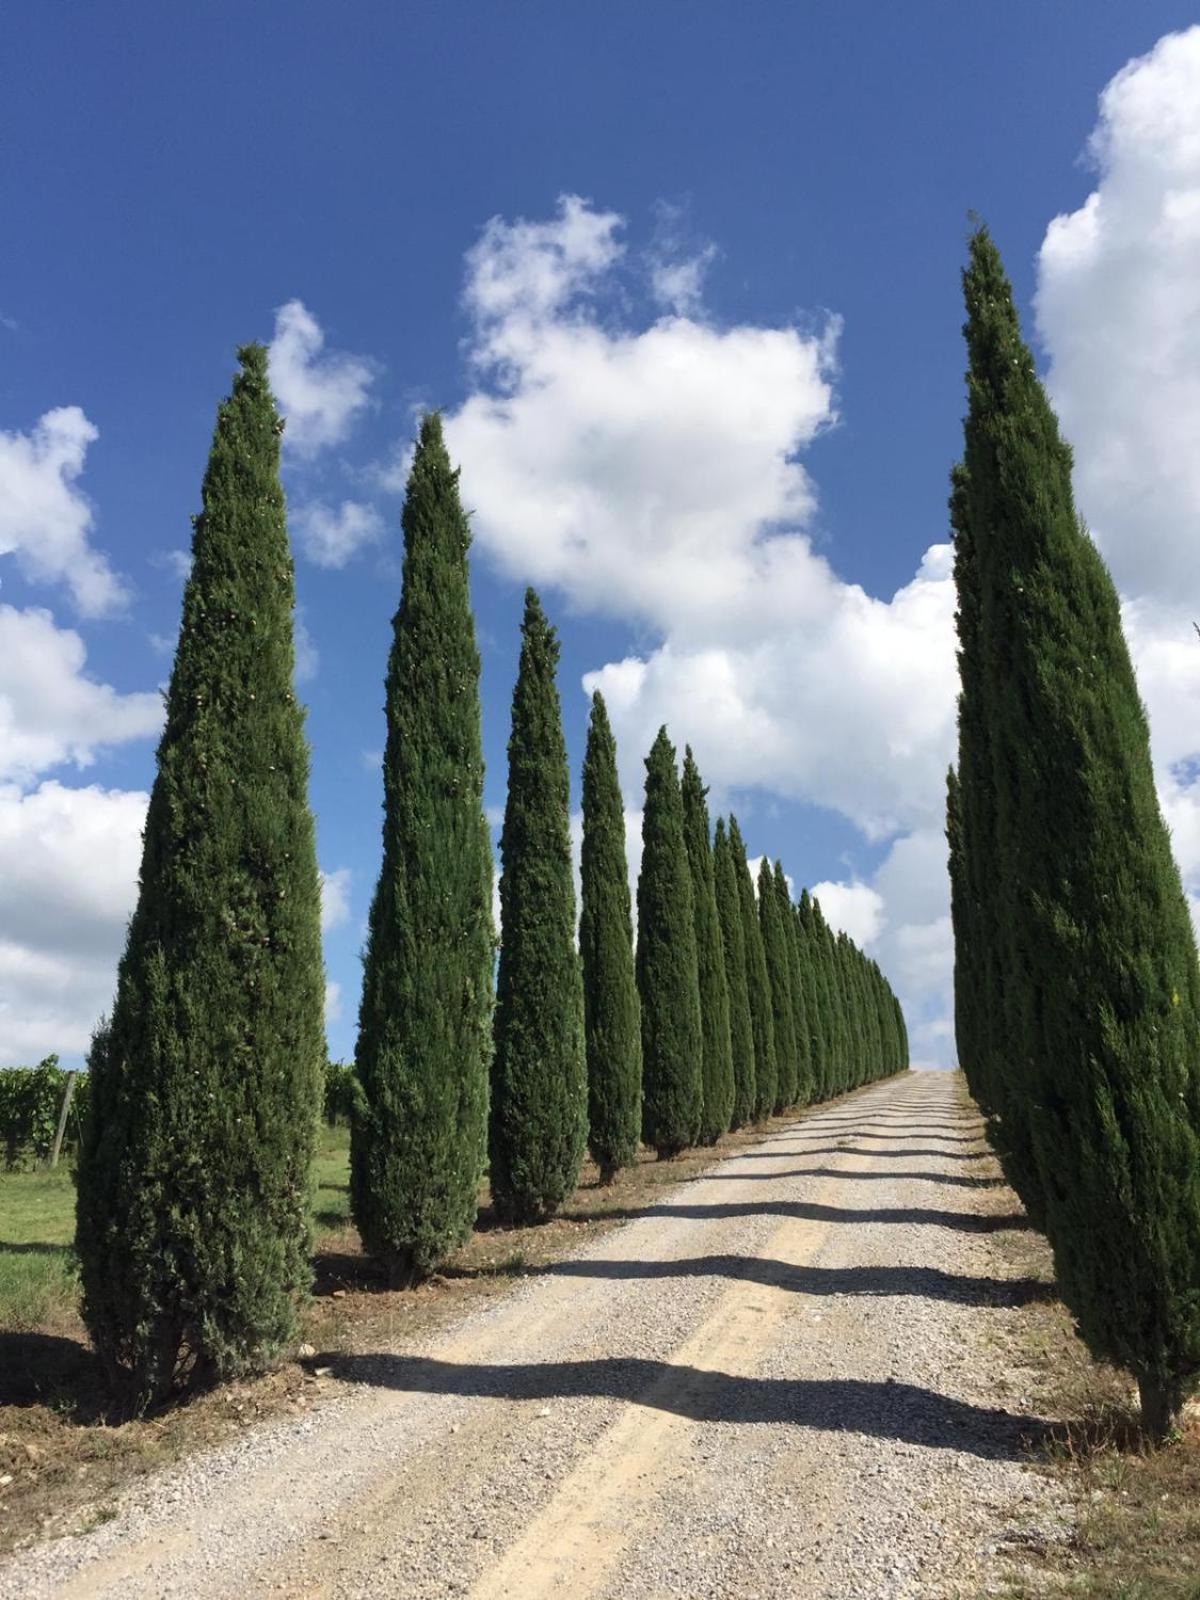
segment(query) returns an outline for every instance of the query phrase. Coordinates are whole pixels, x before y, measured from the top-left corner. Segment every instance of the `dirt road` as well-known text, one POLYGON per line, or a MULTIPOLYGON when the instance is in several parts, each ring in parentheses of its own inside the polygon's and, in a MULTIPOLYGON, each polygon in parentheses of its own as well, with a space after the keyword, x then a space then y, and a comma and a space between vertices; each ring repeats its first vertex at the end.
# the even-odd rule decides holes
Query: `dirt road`
POLYGON ((274 1424, 170 1472, 92 1533, 28 1552, 0 1568, 0 1597, 185 1596, 469 1596, 473 1600, 655 1600, 659 1597, 892 1597, 979 1592, 1013 1549, 1063 1532, 1052 1485, 1022 1464, 1023 1444, 1045 1425, 1012 1394, 1023 1309, 1042 1287, 1012 1276, 1001 1246, 1004 1229, 1023 1226, 949 1074, 913 1073, 816 1114, 712 1170, 574 1256, 544 1269, 425 1351, 330 1359, 338 1395, 308 1418, 274 1424))

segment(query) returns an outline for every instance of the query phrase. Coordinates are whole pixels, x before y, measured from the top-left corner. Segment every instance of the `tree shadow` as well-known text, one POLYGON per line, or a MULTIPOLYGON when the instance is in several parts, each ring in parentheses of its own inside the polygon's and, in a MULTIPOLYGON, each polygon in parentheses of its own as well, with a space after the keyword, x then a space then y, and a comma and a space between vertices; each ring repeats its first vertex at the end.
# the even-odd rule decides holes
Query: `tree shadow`
MULTIPOLYGON (((903 1139, 907 1133, 918 1135, 949 1144, 979 1144, 984 1142, 984 1135, 945 1133, 924 1127, 915 1127, 910 1130, 891 1128, 878 1131, 878 1124, 855 1124, 846 1126, 844 1136, 865 1139, 903 1139)), ((809 1130, 814 1136, 828 1136, 831 1130, 828 1125, 809 1130)), ((801 1128, 796 1132, 802 1134, 806 1131, 801 1128)))
POLYGON ((324 1209, 313 1212, 313 1220, 318 1226, 329 1229, 348 1227, 352 1220, 346 1212, 336 1209, 324 1209))
POLYGON ((724 1422, 757 1425, 781 1424, 840 1433, 855 1433, 933 1448, 953 1449, 988 1460, 1020 1460, 1048 1434, 1043 1418, 986 1409, 905 1383, 846 1379, 794 1380, 743 1376, 644 1358, 613 1357, 539 1364, 457 1364, 425 1356, 325 1354, 314 1359, 343 1380, 405 1392, 511 1400, 599 1397, 631 1402, 703 1423, 724 1422))
POLYGON ((29 1241, 17 1242, 0 1240, 0 1254, 54 1256, 65 1258, 71 1254, 73 1248, 70 1244, 51 1243, 40 1241, 29 1241))
POLYGON ((926 1147, 903 1146, 885 1149, 855 1150, 848 1142, 833 1145, 793 1148, 770 1154, 761 1151, 731 1152, 728 1159, 732 1161, 755 1160, 781 1160, 788 1156, 800 1158, 818 1155, 833 1155, 856 1154, 862 1156, 911 1159, 928 1157, 941 1160, 968 1161, 978 1160, 990 1153, 986 1148, 974 1154, 926 1147))
MULTIPOLYGON (((803 1201, 778 1200, 649 1205, 641 1208, 620 1208, 606 1213, 607 1217, 629 1220, 653 1217, 684 1220, 719 1220, 742 1216, 770 1215, 835 1224, 868 1224, 875 1223, 934 1226, 965 1233, 986 1234, 1008 1231, 1026 1231, 1030 1225, 1024 1214, 1011 1212, 1000 1215, 984 1215, 922 1207, 845 1208, 803 1201)), ((568 1221, 589 1220, 589 1214, 565 1209, 557 1214, 568 1221)))
POLYGON ((389 1284, 382 1268, 370 1257, 364 1254, 319 1250, 312 1255, 313 1277, 313 1293, 318 1296, 330 1295, 337 1289, 354 1289, 358 1291, 383 1293, 389 1291, 389 1284))
POLYGON ((926 1171, 889 1169, 885 1171, 844 1170, 826 1167, 799 1168, 760 1177, 756 1174, 716 1173, 701 1175, 700 1181, 770 1181, 777 1178, 827 1177, 849 1181, 879 1181, 916 1180, 949 1186, 973 1189, 1003 1187, 1003 1179, 979 1175, 941 1174, 926 1171))
POLYGON ((32 1331, 0 1330, 0 1406, 26 1407, 43 1404, 83 1425, 119 1418, 121 1410, 106 1386, 100 1364, 92 1349, 79 1340, 32 1331))
MULTIPOLYGON (((974 1307, 1010 1309, 1054 1300, 1057 1292, 1054 1284, 1035 1278, 1006 1279, 953 1274, 930 1266, 870 1266, 843 1268, 798 1266, 767 1258, 720 1254, 699 1257, 658 1260, 591 1258, 569 1258, 523 1269, 522 1277, 570 1277, 618 1281, 651 1281, 719 1276, 820 1298, 840 1296, 921 1298, 974 1307)), ((487 1275, 488 1268, 446 1267, 441 1275, 471 1279, 487 1275)))

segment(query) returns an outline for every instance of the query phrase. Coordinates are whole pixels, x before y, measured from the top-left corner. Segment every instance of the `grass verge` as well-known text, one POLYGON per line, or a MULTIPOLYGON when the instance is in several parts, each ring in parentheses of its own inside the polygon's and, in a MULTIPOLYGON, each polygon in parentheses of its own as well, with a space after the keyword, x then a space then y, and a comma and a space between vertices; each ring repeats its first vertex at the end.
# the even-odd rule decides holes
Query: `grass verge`
MULTIPOLYGON (((1035 1469, 1054 1477, 1074 1509, 1071 1537, 1022 1552, 1023 1577, 1003 1592, 1009 1600, 1067 1596, 1096 1600, 1200 1600, 1200 1406, 1190 1405, 1180 1438, 1159 1449, 1150 1448, 1140 1432, 1135 1390, 1126 1375, 1091 1361, 1062 1303, 1051 1298, 1028 1307, 1022 1326, 1020 1369, 1009 1375, 1044 1415, 1065 1419, 1033 1456, 1035 1469)), ((1050 1268, 1046 1242, 1033 1233, 1003 1235, 1015 1273, 1037 1277, 1050 1268)))

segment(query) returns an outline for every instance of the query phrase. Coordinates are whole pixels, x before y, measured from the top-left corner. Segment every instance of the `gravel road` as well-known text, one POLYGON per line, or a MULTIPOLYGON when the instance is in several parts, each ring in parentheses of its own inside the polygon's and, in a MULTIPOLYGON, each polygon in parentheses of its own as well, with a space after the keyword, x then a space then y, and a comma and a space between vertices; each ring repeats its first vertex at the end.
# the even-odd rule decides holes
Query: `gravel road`
POLYGON ((1064 1535, 1065 1514, 1051 1482, 1022 1464, 1025 1445, 1046 1423, 1006 1403, 1020 1358, 1022 1308, 1040 1291, 1005 1264, 1003 1230, 1024 1225, 950 1074, 910 1073, 815 1114, 718 1166, 574 1255, 541 1270, 425 1349, 327 1359, 332 1397, 306 1418, 272 1424, 177 1467, 125 1499, 115 1519, 86 1534, 27 1551, 0 1567, 2 1600, 72 1597, 378 1596, 604 1600, 936 1597, 987 1592, 1022 1548, 1064 1535))

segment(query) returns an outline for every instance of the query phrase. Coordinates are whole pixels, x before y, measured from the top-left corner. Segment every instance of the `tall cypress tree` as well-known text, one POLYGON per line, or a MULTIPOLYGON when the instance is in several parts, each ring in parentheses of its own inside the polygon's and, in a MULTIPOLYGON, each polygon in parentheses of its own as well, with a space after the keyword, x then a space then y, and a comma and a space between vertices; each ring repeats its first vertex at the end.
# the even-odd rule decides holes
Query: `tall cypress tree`
POLYGON ((791 999, 796 1068, 791 1105, 807 1105, 812 1100, 813 1082, 811 1042, 809 1031, 808 1014, 811 1003, 802 960, 800 930, 781 861, 775 861, 774 888, 789 961, 789 988, 791 999))
POLYGON ((844 1048, 837 976, 832 935, 825 921, 819 900, 813 895, 809 901, 815 961, 819 967, 822 989, 822 1027, 825 1043, 825 1073, 823 1098, 831 1098, 843 1093, 844 1048))
POLYGON ((309 1173, 325 1057, 318 881, 302 710, 293 693, 293 569, 278 471, 281 426, 269 387, 266 350, 243 347, 231 395, 220 407, 193 537, 193 558, 144 837, 139 896, 119 970, 112 1019, 96 1038, 90 1061, 91 1107, 79 1160, 77 1226, 85 1321, 110 1376, 126 1380, 139 1407, 164 1397, 175 1385, 262 1369, 294 1336, 297 1304, 309 1286, 309 1173))
POLYGON ((436 1268, 468 1233, 475 1216, 484 1158, 494 950, 491 841, 484 811, 479 666, 469 588, 468 559, 470 532, 436 412, 422 420, 402 516, 405 548, 402 591, 387 668, 383 856, 368 928, 355 1069, 362 1092, 351 1127, 351 1196, 353 1213, 365 1246, 398 1285, 416 1281, 436 1268))
POLYGON ((746 849, 736 817, 729 817, 729 840, 738 881, 746 956, 748 994, 755 1050, 755 1120, 770 1116, 775 1106, 778 1079, 771 989, 754 885, 749 867, 746 849))
POLYGON ((771 1112, 781 1112, 795 1103, 797 1071, 789 950, 776 890, 774 870, 765 854, 759 864, 757 901, 770 994, 776 1059, 776 1088, 771 1112))
POLYGON ((734 1090, 731 1123, 735 1129, 753 1121, 756 1113, 755 1050, 749 998, 744 930, 737 869, 723 817, 716 822, 714 844, 714 875, 726 970, 730 1010, 731 1053, 734 1090))
POLYGON ((703 1037, 702 1110, 698 1143, 713 1144, 730 1128, 733 1111, 734 1086, 728 986, 720 921, 717 906, 706 794, 691 748, 686 749, 681 788, 686 846, 691 874, 703 1037))
POLYGON ((827 975, 813 910, 813 902, 806 887, 802 891, 797 907, 797 917, 801 938, 802 957, 812 1000, 809 1017, 813 1079, 813 1099, 818 1102, 828 1098, 831 1092, 832 1059, 829 1032, 830 1001, 827 975))
POLYGON ((691 874, 685 840, 683 805, 673 746, 661 728, 646 762, 647 774, 643 820, 643 855, 638 887, 637 977, 641 1004, 643 1052, 643 1139, 666 1159, 695 1143, 701 1126, 703 1042, 691 874))
MULTIPOLYGON (((1121 627, 1118 597, 1103 562, 1075 513, 1070 480, 1071 459, 1024 343, 998 251, 982 228, 972 239, 964 284, 968 312, 969 398, 959 512, 972 542, 980 626, 960 637, 977 712, 992 726, 990 772, 1000 870, 989 888, 992 926, 1008 925, 1002 950, 1004 1010, 1014 1074, 1003 1094, 1003 1121, 1017 1102, 1024 1110, 1022 1158, 1030 1155, 1061 1292, 1093 1354, 1131 1370, 1139 1383, 1146 1426, 1157 1435, 1169 1429, 1200 1370, 1200 979, 1190 919, 1155 792, 1146 723, 1121 627)), ((961 827, 966 854, 974 848, 976 769, 960 757, 961 827)))
MULTIPOLYGON (((979 969, 982 957, 979 937, 972 921, 973 897, 969 890, 963 828, 961 788, 955 768, 951 765, 947 774, 946 832, 951 902, 951 917, 955 940, 954 993, 956 1045, 959 1063, 966 1078, 968 1089, 986 1116, 992 1117, 998 1109, 987 1082, 988 1053, 977 1032, 979 969)), ((963 702, 960 695, 960 717, 963 702)))
POLYGON ((584 990, 590 1148, 604 1184, 610 1183, 618 1169, 636 1160, 641 1122, 642 1066, 639 1004, 636 984, 623 809, 614 741, 603 698, 594 692, 583 773, 580 946, 584 990))
POLYGON ((1044 1223, 1044 1210, 1029 1126, 1029 1101, 1014 1055, 1015 1043, 1006 1014, 1005 951, 1011 932, 996 879, 1004 870, 999 835, 1001 821, 996 777, 1006 769, 996 725, 988 711, 987 674, 1004 671, 1013 617, 1003 613, 1004 592, 983 594, 979 542, 973 527, 969 465, 965 459, 954 468, 949 506, 953 539, 959 645, 958 770, 952 791, 948 783, 947 829, 957 834, 950 842, 951 904, 955 943, 955 1031, 960 1063, 988 1121, 988 1135, 1033 1221, 1044 1223))
POLYGON ((533 589, 526 590, 519 672, 514 694, 509 752, 509 786, 501 844, 503 870, 500 887, 502 930, 498 976, 490 1135, 490 1181, 497 1214, 514 1223, 547 1217, 572 1192, 578 1179, 587 1133, 587 1098, 581 969, 575 945, 575 902, 569 828, 569 775, 555 675, 560 645, 533 589))

